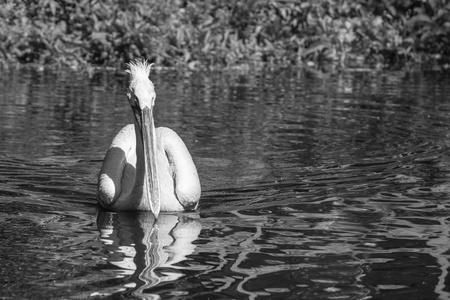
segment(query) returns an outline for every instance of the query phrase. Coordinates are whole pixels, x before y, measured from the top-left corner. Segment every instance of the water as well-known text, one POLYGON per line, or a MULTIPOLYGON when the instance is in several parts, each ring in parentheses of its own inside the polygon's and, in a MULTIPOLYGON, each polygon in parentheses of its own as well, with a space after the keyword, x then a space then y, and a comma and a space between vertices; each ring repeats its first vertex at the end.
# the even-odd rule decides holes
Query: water
POLYGON ((89 298, 138 299, 449 299, 450 235, 450 156, 450 93, 449 78, 444 74, 352 72, 331 75, 292 70, 251 74, 177 74, 173 72, 158 72, 151 75, 157 91, 156 124, 174 129, 183 138, 196 162, 203 188, 200 211, 193 213, 165 214, 156 222, 150 213, 112 213, 100 210, 95 203, 96 176, 109 143, 118 130, 133 119, 126 100, 126 78, 121 74, 96 74, 91 80, 80 74, 29 71, 2 73, 0 81, 0 298, 5 299, 81 299, 89 298))

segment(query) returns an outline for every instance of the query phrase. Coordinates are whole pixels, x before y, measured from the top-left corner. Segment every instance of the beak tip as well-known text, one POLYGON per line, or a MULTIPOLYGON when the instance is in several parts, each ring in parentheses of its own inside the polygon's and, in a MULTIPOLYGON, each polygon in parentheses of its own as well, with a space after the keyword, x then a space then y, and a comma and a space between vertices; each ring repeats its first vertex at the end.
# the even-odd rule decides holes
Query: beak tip
POLYGON ((160 214, 160 205, 159 207, 158 203, 152 203, 153 205, 151 207, 151 211, 153 214, 155 218, 155 219, 159 219, 158 218, 160 214))

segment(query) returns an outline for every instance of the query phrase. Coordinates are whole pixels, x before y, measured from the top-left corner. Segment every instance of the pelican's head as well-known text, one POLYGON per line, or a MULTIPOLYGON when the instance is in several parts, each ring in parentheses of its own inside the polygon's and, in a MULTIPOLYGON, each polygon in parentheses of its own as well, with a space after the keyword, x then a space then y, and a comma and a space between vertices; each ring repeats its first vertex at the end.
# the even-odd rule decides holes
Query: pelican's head
POLYGON ((145 61, 137 60, 128 64, 128 69, 126 72, 130 74, 130 81, 129 90, 127 94, 128 100, 133 110, 135 116, 136 124, 140 132, 140 136, 142 143, 146 174, 147 177, 144 184, 144 194, 143 198, 148 202, 144 205, 149 208, 157 218, 160 211, 160 192, 159 181, 157 172, 156 157, 156 135, 153 117, 153 110, 156 96, 153 84, 149 79, 150 70, 153 64, 149 64, 145 61))
POLYGON ((139 111, 143 111, 145 107, 152 109, 155 103, 156 94, 155 92, 153 83, 149 80, 149 76, 151 68, 153 64, 149 64, 145 61, 136 60, 135 62, 130 62, 128 65, 129 68, 125 71, 130 74, 130 81, 129 90, 127 94, 128 100, 135 114, 139 111))

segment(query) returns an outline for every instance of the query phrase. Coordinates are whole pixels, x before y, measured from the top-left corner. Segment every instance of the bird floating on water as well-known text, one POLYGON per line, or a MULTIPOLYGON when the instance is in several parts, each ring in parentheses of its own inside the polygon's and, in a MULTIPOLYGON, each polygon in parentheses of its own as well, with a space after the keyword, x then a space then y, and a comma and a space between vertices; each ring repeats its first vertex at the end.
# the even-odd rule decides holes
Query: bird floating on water
POLYGON ((173 130, 163 127, 155 128, 154 124, 153 111, 156 96, 153 83, 149 79, 150 70, 153 64, 138 60, 128 64, 127 72, 130 76, 129 90, 127 96, 134 114, 134 124, 127 125, 115 136, 106 154, 98 179, 98 193, 97 198, 100 205, 108 210, 119 211, 151 211, 157 219, 160 211, 174 211, 193 210, 197 208, 201 192, 201 187, 196 167, 186 146, 182 140, 173 130))

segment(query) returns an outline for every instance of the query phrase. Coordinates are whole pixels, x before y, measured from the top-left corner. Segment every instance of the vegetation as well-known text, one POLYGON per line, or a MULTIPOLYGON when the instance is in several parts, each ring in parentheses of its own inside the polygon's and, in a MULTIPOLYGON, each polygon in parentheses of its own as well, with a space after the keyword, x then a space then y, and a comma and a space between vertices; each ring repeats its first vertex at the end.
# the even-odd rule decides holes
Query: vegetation
POLYGON ((30 63, 41 65, 67 65, 74 68, 90 66, 106 66, 117 67, 134 58, 142 57, 155 62, 160 66, 198 68, 218 68, 248 65, 316 65, 330 63, 343 67, 375 65, 380 66, 430 62, 442 65, 450 59, 450 4, 445 0, 213 0, 167 0, 5 0, 0 5, 0 64, 7 65, 30 63))

